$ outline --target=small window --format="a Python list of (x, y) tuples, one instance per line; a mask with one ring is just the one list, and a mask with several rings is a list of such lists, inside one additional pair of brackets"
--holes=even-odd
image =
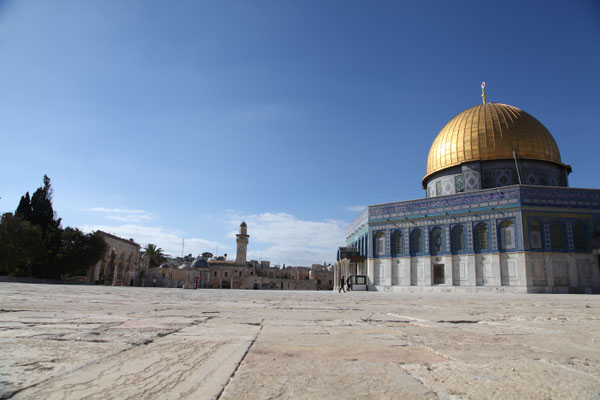
[(456, 254), (461, 251), (465, 250), (465, 238), (464, 229), (462, 225), (456, 225), (452, 230), (452, 253)]
[(217, 272), (215, 270), (214, 274), (215, 278), (217, 276)]
[(393, 245), (393, 249), (392, 254), (394, 255), (398, 255), (403, 253), (403, 237), (402, 232), (398, 231), (395, 231), (393, 235), (393, 239), (392, 241)]
[(500, 249), (513, 249), (516, 247), (515, 232), (515, 226), (513, 222), (509, 221), (503, 221), (500, 225)]
[(228, 273), (226, 272), (224, 272), (224, 276), (227, 277), (228, 275)]
[(416, 228), (411, 232), (410, 237), (410, 245), (411, 255), (413, 255), (424, 252), (423, 251), (423, 247), (422, 234), (420, 229)]
[(577, 221), (573, 226), (573, 234), (574, 246), (576, 250), (586, 250), (586, 230), (585, 225), (582, 221)]
[(558, 222), (551, 223), (551, 240), (552, 248), (559, 250), (565, 248), (564, 241), (564, 230), (562, 224)]
[(375, 236), (375, 252), (376, 256), (385, 256), (385, 236), (384, 232), (377, 232)]
[(480, 223), (476, 228), (476, 249), (479, 250), (487, 250), (489, 247), (489, 232), (487, 224), (483, 223)]
[(442, 232), (440, 228), (435, 228), (431, 231), (430, 240), (430, 250), (432, 254), (438, 254), (443, 251), (443, 245)]
[(542, 227), (539, 221), (535, 220), (529, 220), (529, 237), (530, 247), (533, 249), (542, 249)]

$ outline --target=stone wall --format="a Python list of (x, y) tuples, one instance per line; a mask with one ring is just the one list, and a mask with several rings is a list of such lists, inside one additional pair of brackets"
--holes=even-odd
[(140, 250), (140, 246), (131, 239), (127, 240), (101, 231), (98, 231), (102, 236), (107, 245), (106, 251), (102, 259), (88, 270), (87, 279), (88, 282), (117, 286), (129, 286), (136, 277), (136, 273), (139, 269)]
[(409, 257), (368, 259), (367, 263), (370, 287), (375, 290), (396, 290), (413, 287), (430, 287), (445, 288), (451, 291), (463, 291), (470, 287), (482, 291), (495, 291), (499, 289), (522, 292), (571, 293), (600, 293), (600, 270), (597, 256), (589, 254), (514, 252), (506, 253)]

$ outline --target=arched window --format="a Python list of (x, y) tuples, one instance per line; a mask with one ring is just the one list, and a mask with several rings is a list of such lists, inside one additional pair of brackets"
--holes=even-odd
[(475, 245), (477, 251), (486, 250), (489, 248), (489, 230), (487, 224), (481, 222), (476, 228), (476, 240)]
[(552, 249), (560, 250), (566, 248), (565, 244), (564, 231), (562, 224), (558, 222), (553, 222), (551, 225), (551, 239)]
[(419, 228), (415, 228), (410, 234), (410, 251), (411, 255), (413, 255), (424, 252), (423, 251), (423, 247), (422, 236), (421, 230)]
[(384, 232), (377, 232), (375, 235), (375, 255), (379, 257), (380, 256), (385, 256), (385, 236)]
[(504, 221), (499, 225), (500, 241), (500, 249), (514, 249), (516, 246), (515, 228), (515, 224), (511, 221)]
[(464, 229), (462, 225), (456, 225), (452, 230), (451, 238), (452, 240), (452, 250), (453, 254), (456, 254), (464, 250), (465, 250), (465, 238)]
[(574, 246), (576, 250), (584, 250), (587, 248), (586, 243), (586, 229), (585, 225), (582, 221), (578, 221), (573, 224), (573, 236)]
[(532, 249), (542, 249), (543, 247), (542, 242), (543, 244), (542, 237), (542, 226), (540, 222), (536, 220), (529, 220), (529, 244)]
[(430, 250), (431, 254), (438, 254), (442, 252), (443, 250), (443, 244), (442, 231), (438, 226), (431, 231), (430, 236)]
[(393, 244), (392, 254), (395, 256), (399, 255), (403, 253), (403, 235), (401, 231), (396, 231), (393, 233), (392, 240), (392, 246)]

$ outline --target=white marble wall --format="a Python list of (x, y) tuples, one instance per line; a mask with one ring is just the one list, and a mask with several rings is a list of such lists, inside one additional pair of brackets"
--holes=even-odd
[[(439, 287), (479, 287), (486, 288), (511, 287), (531, 291), (553, 292), (557, 288), (576, 288), (583, 292), (591, 292), (593, 288), (600, 289), (600, 276), (597, 257), (591, 254), (513, 252), (509, 253), (474, 254), (468, 255), (449, 255), (369, 259), (366, 264), (371, 288), (384, 289), (390, 287), (432, 286)], [(445, 283), (434, 285), (434, 265), (443, 265)]]

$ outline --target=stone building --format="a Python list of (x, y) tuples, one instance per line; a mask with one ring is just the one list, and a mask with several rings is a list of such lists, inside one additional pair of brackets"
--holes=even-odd
[(600, 277), (598, 248), (600, 233), (600, 190), (569, 188), (567, 180), (572, 168), (562, 162), (558, 146), (549, 131), (534, 117), (513, 106), (486, 102), (484, 93), (484, 102), (457, 115), (438, 134), (430, 149), (422, 185), (426, 192), (426, 198), (370, 206), (364, 209), (346, 229), (346, 245), (355, 249), (354, 254), (341, 247), (334, 277), (336, 288), (342, 276), (367, 275), (369, 290), (414, 291), (430, 290), (477, 291), (562, 292), (591, 293), (600, 291)]
[(140, 249), (140, 245), (135, 243), (133, 239), (124, 239), (102, 231), (97, 231), (103, 238), (107, 245), (107, 249), (102, 259), (93, 266), (88, 269), (87, 281), (106, 285), (121, 286), (127, 286), (131, 284), (132, 280), (136, 278), (136, 273), (139, 269)]
[[(282, 269), (271, 267), (269, 261), (246, 261), (248, 241), (247, 224), (242, 221), (237, 238), (236, 260), (215, 259), (207, 260), (199, 257), (187, 265), (187, 259), (183, 259), (161, 265), (158, 269), (146, 266), (135, 274), (134, 281), (134, 286), (150, 286), (182, 288), (244, 289), (254, 290), (267, 289), (290, 290), (331, 290), (333, 286), (333, 271), (325, 266), (315, 265), (311, 268), (305, 267), (290, 267)], [(177, 261), (182, 261), (181, 265), (177, 267)]]
[[(134, 282), (134, 286), (151, 286), (177, 288), (211, 288), (210, 272), (205, 259), (196, 259), (190, 266), (180, 267), (174, 267), (167, 265), (157, 268), (148, 268), (140, 271), (137, 278)], [(200, 260), (205, 263), (197, 262)]]

